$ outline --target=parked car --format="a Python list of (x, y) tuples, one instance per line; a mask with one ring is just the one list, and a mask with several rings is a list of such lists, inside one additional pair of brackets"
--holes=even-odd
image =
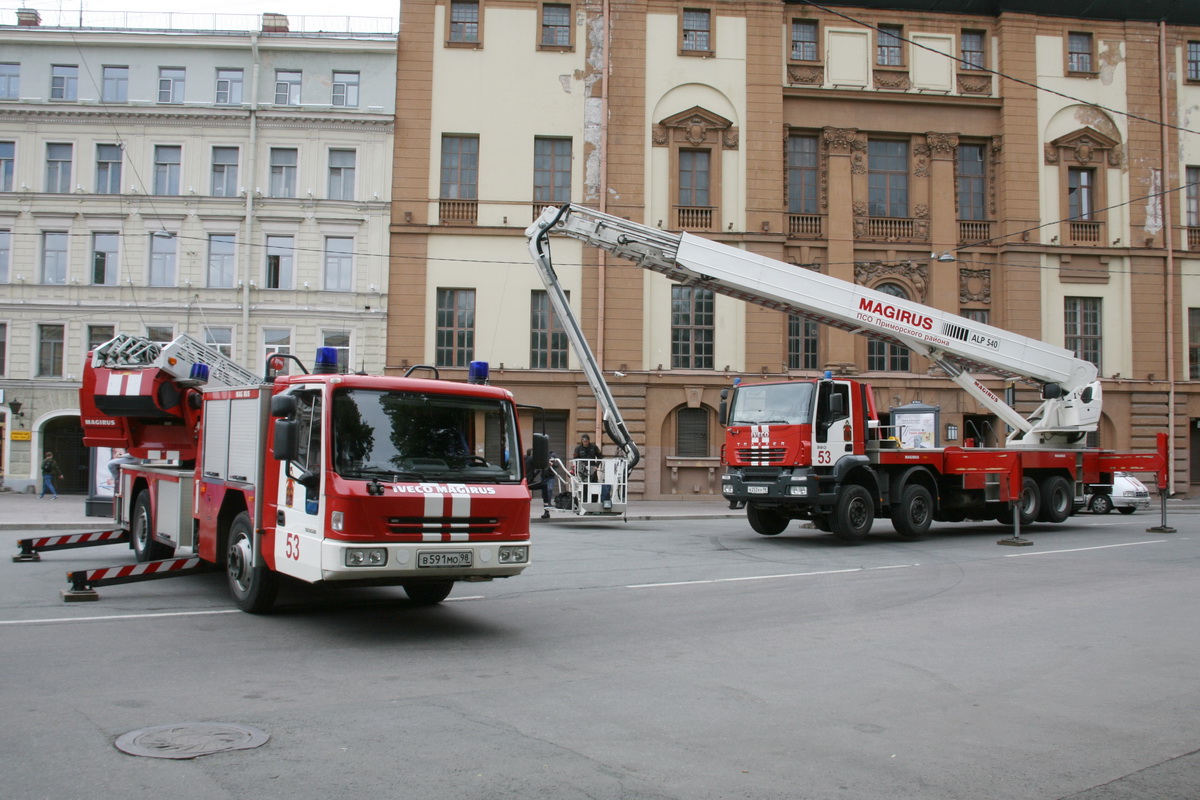
[(1116, 472), (1113, 478), (1114, 482), (1111, 493), (1095, 493), (1086, 500), (1086, 507), (1095, 514), (1109, 514), (1115, 507), (1121, 514), (1131, 514), (1138, 509), (1148, 509), (1150, 505), (1150, 493), (1146, 485), (1129, 473)]

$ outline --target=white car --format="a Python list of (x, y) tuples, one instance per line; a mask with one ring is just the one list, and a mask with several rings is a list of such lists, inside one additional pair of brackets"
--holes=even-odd
[(1094, 494), (1087, 500), (1086, 507), (1094, 513), (1107, 514), (1115, 507), (1121, 514), (1131, 514), (1136, 510), (1150, 508), (1150, 493), (1146, 485), (1129, 473), (1118, 472), (1114, 474), (1111, 494)]

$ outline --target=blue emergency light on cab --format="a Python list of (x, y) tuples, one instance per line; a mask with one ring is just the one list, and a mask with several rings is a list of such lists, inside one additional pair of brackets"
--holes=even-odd
[(472, 384), (487, 384), (489, 376), (489, 363), (485, 361), (471, 361), (469, 365), (468, 378), (468, 382)]
[(338, 365), (337, 348), (329, 346), (317, 347), (313, 372), (315, 374), (334, 374), (338, 372)]
[(192, 364), (189, 375), (190, 379), (199, 384), (203, 384), (209, 382), (210, 368), (208, 364), (198, 362)]

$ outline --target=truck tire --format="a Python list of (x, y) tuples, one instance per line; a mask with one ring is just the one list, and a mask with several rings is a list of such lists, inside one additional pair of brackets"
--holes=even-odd
[(757, 533), (767, 536), (777, 535), (786, 529), (790, 520), (780, 512), (762, 508), (751, 504), (747, 506), (747, 519), (752, 529)]
[(253, 530), (248, 513), (243, 511), (235, 517), (230, 527), (226, 557), (226, 567), (228, 587), (235, 603), (240, 609), (249, 613), (266, 613), (273, 607), (278, 590), (279, 575), (264, 565), (257, 567), (253, 566)]
[(847, 543), (858, 543), (866, 539), (874, 520), (874, 503), (870, 492), (862, 486), (851, 484), (843, 487), (832, 514), (829, 518), (832, 532), (836, 537)]
[(932, 522), (934, 507), (932, 494), (923, 486), (914, 484), (907, 487), (902, 494), (899, 506), (893, 509), (891, 519), (894, 530), (902, 537), (908, 539), (916, 539), (925, 535), (929, 530)]
[(424, 606), (435, 605), (443, 601), (450, 593), (455, 582), (451, 580), (443, 580), (445, 581), (410, 583), (403, 584), (403, 588), (408, 597), (414, 604)]
[[(1037, 482), (1032, 477), (1024, 477), (1018, 501), (1021, 511), (1020, 521), (1022, 526), (1030, 524), (1038, 518), (1041, 508), (1041, 496)], [(1006, 504), (996, 515), (996, 520), (1003, 524), (1010, 526), (1013, 522), (1012, 507)]]
[(1096, 514), (1107, 514), (1111, 512), (1113, 508), (1112, 502), (1109, 496), (1105, 494), (1094, 495), (1090, 503), (1090, 510)]
[(1125, 515), (1133, 514), (1136, 510), (1136, 506), (1123, 506), (1117, 508), (1118, 512)]
[(1056, 475), (1047, 477), (1040, 482), (1041, 512), (1038, 520), (1053, 523), (1061, 523), (1068, 519), (1072, 512), (1074, 501), (1073, 491), (1070, 482), (1064, 477)]
[(154, 540), (153, 535), (154, 528), (152, 507), (149, 491), (143, 490), (138, 495), (135, 501), (131, 523), (131, 545), (134, 552), (136, 561), (140, 563), (171, 558), (175, 552), (174, 548)]

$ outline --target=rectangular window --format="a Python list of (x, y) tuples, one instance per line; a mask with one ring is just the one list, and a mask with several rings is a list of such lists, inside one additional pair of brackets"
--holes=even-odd
[(1101, 369), (1102, 341), (1102, 299), (1093, 297), (1065, 297), (1064, 302), (1064, 346), (1075, 353), (1077, 357), (1091, 362)]
[(540, 45), (550, 47), (571, 47), (571, 5), (545, 3), (541, 10), (542, 16)]
[(61, 324), (38, 325), (38, 377), (62, 377), (63, 373), (65, 336), (65, 326)]
[(1093, 73), (1093, 37), (1091, 33), (1073, 33), (1068, 34), (1067, 68), (1069, 72)]
[(0, 284), (6, 284), (10, 282), (11, 274), (11, 248), (12, 236), (11, 231), (5, 230), (0, 230)]
[(569, 202), (571, 190), (572, 145), (571, 139), (557, 138), (535, 137), (534, 185), (534, 203), (559, 205)]
[(1070, 219), (1091, 220), (1094, 212), (1094, 170), (1087, 168), (1068, 168), (1068, 215)]
[(183, 104), (185, 97), (185, 68), (160, 68), (159, 72), (158, 95), (158, 103)]
[(342, 72), (334, 71), (332, 81), (332, 105), (342, 107), (355, 108), (359, 107), (359, 82), (360, 74), (356, 72)]
[(207, 284), (209, 288), (233, 288), (236, 271), (235, 248), (236, 241), (234, 234), (214, 234), (209, 236)]
[(479, 137), (447, 135), (442, 138), (440, 193), (440, 199), (477, 200), (478, 160)]
[(297, 149), (283, 148), (271, 148), (270, 153), (270, 173), (269, 196), (275, 198), (291, 198), (296, 196), (298, 153)]
[(712, 52), (711, 19), (711, 11), (701, 9), (684, 9), (682, 17), (682, 50), (692, 52)]
[(536, 369), (569, 369), (568, 356), (568, 339), (560, 321), (554, 313), (547, 292), (543, 290), (536, 290), (531, 293), (530, 367)]
[(117, 285), (119, 281), (119, 269), (118, 250), (120, 235), (116, 233), (93, 233), (91, 284), (96, 285)]
[(706, 208), (710, 206), (710, 150), (680, 150), (678, 155), (679, 163), (678, 206)]
[(818, 323), (796, 315), (788, 315), (788, 369), (817, 370), (818, 358), (817, 352), (818, 338)]
[(1188, 338), (1189, 380), (1200, 380), (1200, 308), (1188, 308)]
[(475, 289), (438, 289), (436, 299), (436, 366), (453, 367), (466, 367), (474, 357)]
[(986, 66), (984, 45), (985, 41), (984, 33), (976, 31), (963, 31), (960, 35), (960, 68), (965, 69), (983, 70)]
[(211, 327), (205, 326), (204, 331), (204, 341), (205, 345), (219, 352), (228, 358), (232, 358), (232, 328), (226, 327)]
[(876, 217), (908, 218), (908, 151), (906, 142), (879, 140), (869, 140), (868, 145), (868, 186), (869, 216)]
[(979, 144), (961, 144), (958, 149), (958, 196), (959, 220), (987, 220), (986, 193), (985, 147)]
[(62, 285), (67, 284), (68, 260), (68, 234), (64, 232), (43, 232), (42, 241), (41, 284)]
[(813, 20), (793, 20), (791, 27), (791, 61), (819, 61), (818, 35), (819, 27), (817, 22)]
[(180, 191), (180, 183), (182, 150), (181, 146), (164, 146), (160, 145), (155, 147), (154, 182), (154, 195), (178, 195)]
[(216, 197), (235, 197), (239, 194), (238, 187), (238, 173), (239, 151), (238, 147), (212, 147), (212, 175), (211, 194)]
[(1189, 167), (1186, 170), (1185, 208), (1186, 214), (1186, 224), (1190, 227), (1200, 227), (1200, 167)]
[(7, 323), (0, 322), (0, 375), (5, 375), (7, 370)]
[(15, 170), (15, 142), (9, 141), (0, 141), (0, 191), (9, 192), (13, 190)]
[(1189, 41), (1187, 44), (1187, 79), (1193, 81), (1200, 81), (1200, 41)]
[(147, 325), (146, 330), (145, 337), (152, 342), (159, 343), (169, 343), (175, 338), (174, 331), (174, 326), (166, 325)]
[(96, 193), (101, 194), (120, 194), (122, 177), (122, 150), (120, 145), (100, 144), (96, 148)]
[(355, 196), (356, 150), (329, 150), (328, 199), (341, 200), (353, 200)]
[[(291, 329), (273, 328), (264, 328), (262, 332), (264, 348), (263, 353), (263, 361), (265, 365), (267, 359), (274, 355), (292, 355), (291, 341), (292, 333)], [(274, 370), (275, 374), (289, 374), (291, 361), (287, 359), (282, 359)]]
[(165, 231), (158, 231), (151, 235), (150, 260), (150, 267), (147, 285), (157, 287), (167, 287), (176, 285), (177, 242), (175, 235)]
[(337, 369), (339, 373), (345, 373), (349, 370), (350, 356), (350, 346), (351, 342), (349, 333), (342, 331), (321, 331), (321, 346), (334, 348), (337, 354)]
[(715, 328), (715, 303), (713, 290), (690, 286), (672, 285), (671, 354), (673, 369), (712, 369)]
[(111, 340), (115, 337), (115, 326), (111, 325), (87, 325), (87, 344), (89, 353), (101, 345)]
[(353, 238), (345, 237), (326, 237), (325, 241), (324, 270), (324, 289), (330, 291), (350, 291), (352, 287), (353, 275)]
[(988, 309), (960, 309), (960, 316), (971, 321), (986, 324), (990, 324), (990, 313)]
[(216, 69), (215, 103), (219, 105), (240, 105), (243, 100), (243, 69)]
[(46, 192), (69, 193), (72, 187), (72, 174), (73, 144), (48, 143), (46, 153)]
[(480, 39), (479, 13), (480, 8), (478, 0), (451, 0), (450, 7), (450, 19), (448, 35), (448, 41), (454, 43), (478, 43)]
[(877, 32), (876, 62), (878, 66), (893, 67), (904, 66), (903, 53), (903, 26), (891, 25), (879, 25)]
[(299, 105), (301, 97), (301, 85), (302, 75), (301, 71), (276, 70), (274, 104), (279, 105)]
[(0, 63), (0, 99), (13, 100), (19, 99), (20, 95), (19, 79), (20, 73), (20, 65), (17, 63)]
[(266, 261), (264, 279), (264, 286), (268, 289), (292, 289), (294, 274), (294, 238), (290, 236), (267, 236)]
[(52, 65), (51, 72), (51, 91), (50, 100), (73, 101), (78, 99), (78, 65)]
[(905, 346), (878, 340), (868, 340), (867, 367), (869, 371), (882, 372), (908, 372), (910, 368), (910, 351)]
[(128, 103), (129, 66), (104, 66), (102, 72), (102, 100), (106, 103)]
[(818, 137), (809, 135), (793, 135), (788, 138), (787, 147), (788, 169), (787, 175), (788, 209), (789, 213), (806, 214), (819, 214), (819, 182)]

